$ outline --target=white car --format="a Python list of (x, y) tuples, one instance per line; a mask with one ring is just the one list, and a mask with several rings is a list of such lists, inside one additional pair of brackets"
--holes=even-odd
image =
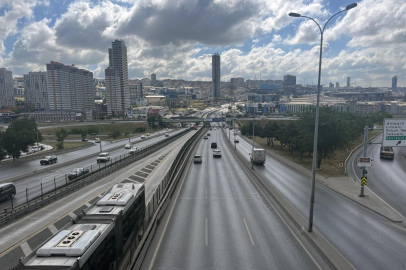
[(97, 158), (97, 163), (103, 162), (107, 162), (110, 161), (110, 157), (108, 152), (103, 152), (102, 154), (101, 152)]
[(218, 149), (217, 149), (213, 151), (213, 157), (220, 157), (221, 159), (221, 151)]
[(130, 151), (129, 153), (131, 154), (135, 154), (138, 150), (138, 148), (134, 146), (133, 146)]
[(235, 138), (234, 141), (234, 143), (239, 143), (239, 139), (237, 138)]
[(169, 133), (167, 133), (166, 132), (165, 137), (169, 137)]
[(127, 143), (125, 146), (125, 149), (130, 149), (134, 146), (130, 143)]
[(202, 159), (201, 155), (195, 155), (194, 158), (194, 163), (202, 163)]
[(213, 129), (216, 130), (216, 128)]
[(99, 138), (95, 138), (95, 143), (100, 143), (100, 139)]
[(146, 137), (147, 136), (143, 135), (142, 134), (141, 139), (145, 139)]

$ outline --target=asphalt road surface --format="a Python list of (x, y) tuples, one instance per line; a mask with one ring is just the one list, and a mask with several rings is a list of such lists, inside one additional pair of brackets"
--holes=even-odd
[[(28, 197), (31, 198), (35, 197), (41, 194), (41, 190), (40, 183), (43, 183), (43, 193), (54, 189), (55, 183), (57, 187), (64, 184), (66, 180), (64, 176), (75, 168), (82, 167), (89, 167), (98, 168), (99, 165), (104, 167), (104, 163), (96, 163), (96, 156), (92, 156), (84, 160), (72, 163), (68, 165), (44, 172), (39, 171), (31, 175), (15, 181), (13, 181), (16, 187), (17, 193), (13, 201), (16, 206), (26, 201), (26, 188), (28, 188)], [(72, 152), (58, 156), (58, 163), (73, 160), (81, 156), (85, 156), (93, 153), (96, 155), (99, 151), (98, 144), (97, 146), (78, 151)], [(109, 148), (116, 147), (122, 144), (122, 148), (113, 151), (109, 151), (112, 160), (119, 159), (121, 155), (128, 154), (130, 149), (124, 149), (124, 145), (129, 141), (122, 141), (117, 143), (109, 145), (109, 147), (105, 147), (104, 151), (108, 151)], [(20, 164), (12, 169), (4, 170), (13, 172), (26, 170), (31, 171), (36, 168), (42, 167), (39, 164), (39, 160), (33, 160), (35, 161)], [(159, 136), (145, 141), (138, 138), (133, 142), (136, 147), (140, 148), (154, 143), (164, 139), (164, 135)], [(2, 201), (0, 204), (0, 211), (11, 206), (10, 201)], [(171, 133), (171, 136), (184, 130), (184, 128)], [(44, 166), (53, 166), (56, 164), (51, 164), (49, 165), (41, 165)], [(56, 183), (52, 180), (56, 178)]]
[[(208, 140), (201, 140), (195, 153), (203, 156), (203, 164), (191, 164), (174, 209), (166, 226), (162, 221), (160, 226), (165, 226), (164, 233), (155, 235), (154, 241), (159, 241), (159, 245), (151, 244), (143, 263), (142, 269), (318, 269), (317, 265), (290, 231), (272, 207), (268, 205), (247, 177), (233, 157), (233, 153), (227, 149), (219, 129), (212, 131)], [(222, 158), (213, 158), (210, 142), (217, 142), (222, 152)], [(171, 205), (164, 215), (169, 215)]]
[[(368, 179), (367, 187), (380, 197), (404, 216), (406, 216), (406, 147), (393, 147), (395, 155), (394, 160), (382, 159), (380, 157), (380, 150), (381, 144), (372, 144), (367, 146), (367, 157), (373, 157), (373, 163), (371, 167), (367, 167), (368, 172), (366, 175)], [(359, 167), (357, 167), (357, 158), (362, 156), (362, 147), (354, 153), (347, 164), (347, 169), (348, 175), (354, 179), (360, 179), (362, 173)], [(378, 135), (373, 141), (373, 143), (378, 143), (382, 141), (382, 135)]]
[[(357, 269), (404, 269), (406, 265), (406, 231), (403, 224), (395, 224), (324, 187), (317, 184), (315, 195), (314, 220), (314, 227), (326, 237)], [(268, 155), (264, 166), (254, 165), (256, 170), (262, 174), (271, 183), (298, 209), (301, 214), (307, 218), (309, 213), (310, 189), (311, 185), (310, 178), (299, 173)], [(240, 142), (236, 147), (248, 161), (252, 147), (252, 144), (240, 138)]]

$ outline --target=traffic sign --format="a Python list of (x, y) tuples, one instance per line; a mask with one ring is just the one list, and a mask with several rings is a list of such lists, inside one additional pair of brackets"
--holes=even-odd
[(357, 166), (360, 167), (368, 167), (372, 166), (373, 159), (369, 157), (358, 157), (357, 162)]
[(406, 119), (396, 119), (390, 118), (392, 119), (384, 119), (384, 125), (383, 138), (382, 145), (385, 146), (393, 147), (402, 146), (406, 146)]
[(367, 178), (368, 177), (364, 176), (362, 177), (361, 178), (361, 186), (363, 186), (367, 185)]

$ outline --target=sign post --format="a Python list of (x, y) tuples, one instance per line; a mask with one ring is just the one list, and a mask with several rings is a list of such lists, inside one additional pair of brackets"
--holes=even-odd
[(393, 147), (395, 147), (406, 146), (406, 119), (396, 119), (391, 118), (387, 119), (384, 119), (384, 126), (383, 137), (382, 146)]
[[(371, 164), (368, 166), (371, 166), (372, 159), (370, 158), (366, 158), (367, 147), (368, 135), (368, 126), (365, 126), (364, 129), (364, 137), (363, 154), (363, 158), (359, 158), (358, 161), (360, 165), (360, 160), (362, 165), (363, 164), (361, 168), (362, 170), (362, 178), (360, 179), (366, 179), (365, 174), (367, 172), (365, 169), (365, 164)], [(364, 192), (364, 186), (361, 181), (361, 188), (359, 197), (365, 197)]]

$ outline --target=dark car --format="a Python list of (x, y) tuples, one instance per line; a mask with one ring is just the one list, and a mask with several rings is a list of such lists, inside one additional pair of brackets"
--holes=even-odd
[(56, 163), (57, 161), (57, 157), (54, 155), (50, 156), (46, 156), (42, 159), (40, 160), (40, 164), (43, 165), (47, 164)]
[(211, 144), (211, 148), (217, 148), (217, 143), (216, 142), (212, 142)]
[(89, 140), (86, 138), (81, 138), (83, 139), (81, 140), (85, 142)]
[(0, 184), (0, 201), (2, 200), (9, 199), (14, 197), (16, 193), (16, 189), (14, 184), (12, 183), (2, 183), (4, 184)]
[(69, 180), (72, 180), (85, 174), (89, 173), (89, 169), (85, 168), (77, 168), (75, 169), (68, 174), (67, 176)]
[(207, 136), (210, 136), (210, 133), (207, 133)]

